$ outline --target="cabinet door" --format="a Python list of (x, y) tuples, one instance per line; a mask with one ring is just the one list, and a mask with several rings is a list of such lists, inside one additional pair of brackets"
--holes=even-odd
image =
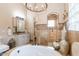
[(15, 39), (16, 41), (16, 46), (26, 45), (29, 41), (29, 36), (27, 35), (16, 35)]

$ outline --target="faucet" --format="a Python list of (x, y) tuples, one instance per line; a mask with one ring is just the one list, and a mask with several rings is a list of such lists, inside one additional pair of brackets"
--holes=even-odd
[(16, 52), (19, 53), (21, 51), (19, 50)]

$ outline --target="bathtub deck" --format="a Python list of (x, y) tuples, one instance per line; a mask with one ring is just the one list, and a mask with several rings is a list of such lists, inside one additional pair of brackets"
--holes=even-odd
[(2, 56), (9, 56), (9, 55), (15, 48), (12, 49), (3, 54)]
[[(2, 56), (9, 56), (9, 54), (17, 47), (13, 48), (3, 54)], [(31, 44), (26, 44), (29, 45), (33, 45)]]

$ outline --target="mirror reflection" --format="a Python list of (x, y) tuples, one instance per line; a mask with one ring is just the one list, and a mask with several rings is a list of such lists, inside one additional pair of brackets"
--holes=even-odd
[(13, 20), (13, 33), (24, 33), (25, 31), (25, 22), (24, 18), (23, 18), (16, 16)]

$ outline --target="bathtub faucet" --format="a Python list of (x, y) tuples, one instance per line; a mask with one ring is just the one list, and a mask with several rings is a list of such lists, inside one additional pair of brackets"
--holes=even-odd
[(21, 51), (19, 50), (16, 52), (19, 53)]

